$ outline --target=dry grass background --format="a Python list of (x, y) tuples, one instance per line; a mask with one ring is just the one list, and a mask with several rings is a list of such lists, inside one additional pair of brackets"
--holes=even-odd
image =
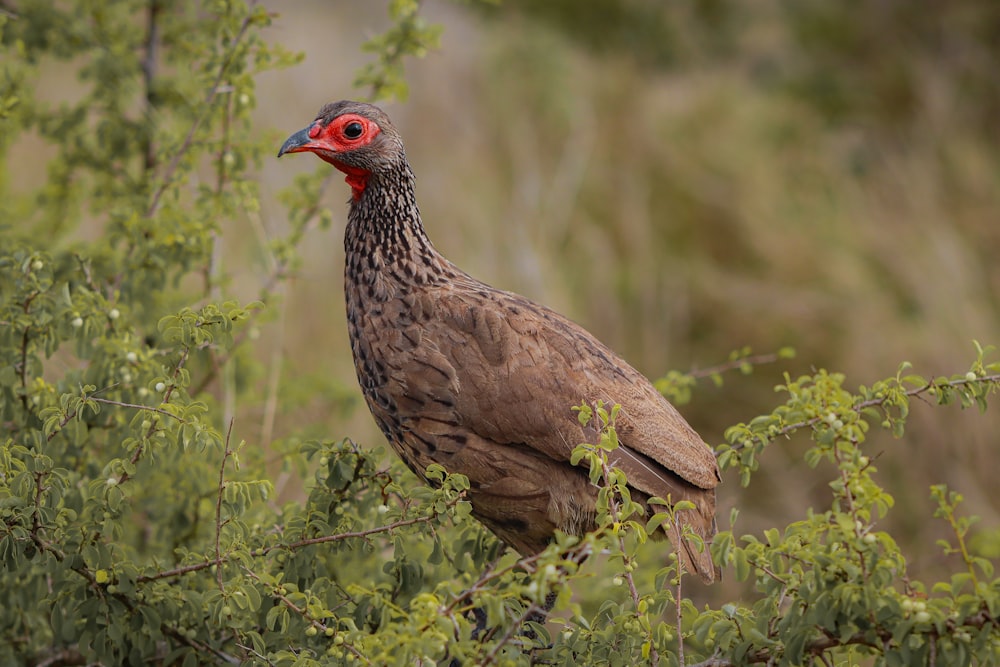
[[(850, 388), (893, 374), (904, 359), (926, 376), (964, 371), (974, 355), (971, 340), (1000, 344), (1000, 173), (997, 148), (963, 126), (952, 101), (940, 99), (920, 111), (901, 144), (888, 149), (858, 129), (831, 126), (805, 105), (762, 90), (740, 63), (656, 72), (637, 68), (628, 59), (591, 54), (514, 12), (485, 19), (457, 4), (426, 2), (427, 16), (445, 25), (441, 50), (409, 65), (410, 100), (386, 105), (406, 139), (427, 229), (435, 243), (452, 260), (486, 282), (525, 294), (575, 318), (649, 376), (714, 364), (744, 344), (762, 352), (791, 344), (799, 357), (746, 378), (730, 377), (720, 390), (706, 385), (683, 411), (709, 443), (719, 442), (727, 425), (754, 417), (780, 400), (771, 390), (786, 370), (794, 376), (821, 367), (846, 372)], [(244, 432), (257, 423), (266, 441), (308, 423), (317, 435), (381, 442), (355, 388), (341, 300), (342, 236), (348, 190), (337, 179), (326, 198), (334, 219), (333, 230), (310, 232), (302, 272), (289, 286), (277, 319), (262, 328), (265, 355), (284, 381), (273, 415), (243, 414)], [(997, 413), (977, 414), (917, 405), (904, 440), (874, 434), (869, 445), (897, 506), (883, 526), (907, 544), (918, 576), (931, 575), (942, 557), (932, 541), (945, 529), (932, 523), (928, 485), (944, 481), (965, 494), (982, 531), (1000, 531), (1000, 503), (994, 490), (1000, 459)], [(350, 86), (355, 70), (366, 61), (359, 44), (387, 24), (382, 3), (271, 2), (280, 16), (267, 36), (307, 54), (300, 67), (260, 77), (256, 126), (277, 142), (307, 124), (324, 101), (362, 95)], [(801, 461), (802, 440), (770, 448), (749, 489), (728, 478), (719, 493), (723, 528), (731, 507), (741, 508), (740, 532), (782, 525), (828, 503), (828, 470), (812, 471)], [(268, 161), (260, 168), (264, 201), (261, 229), (278, 236), (284, 227), (284, 211), (273, 198), (299, 172), (328, 168), (302, 156)], [(234, 291), (252, 299), (265, 269), (257, 235), (232, 227), (224, 236)], [(750, 42), (766, 52), (779, 39), (766, 23), (753, 26)], [(318, 399), (317, 387), (333, 388), (355, 407)]]

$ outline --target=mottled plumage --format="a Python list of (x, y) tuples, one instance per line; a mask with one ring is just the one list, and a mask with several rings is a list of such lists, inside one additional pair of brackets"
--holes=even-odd
[[(398, 133), (382, 110), (367, 104), (343, 101), (324, 106), (311, 126), (290, 137), (279, 153), (312, 151), (345, 173), (353, 194), (345, 237), (345, 289), (349, 332), (359, 382), (374, 418), (394, 449), (419, 476), (431, 462), (470, 478), (473, 515), (524, 556), (543, 550), (557, 528), (577, 535), (594, 527), (596, 490), (585, 471), (568, 463), (574, 446), (596, 439), (595, 431), (581, 427), (571, 406), (598, 400), (622, 405), (616, 426), (621, 444), (611, 462), (626, 473), (635, 500), (644, 502), (651, 496), (692, 501), (697, 509), (678, 513), (680, 518), (708, 543), (715, 532), (715, 489), (720, 475), (711, 450), (649, 381), (581, 327), (549, 309), (516, 294), (498, 290), (472, 278), (436, 251), (424, 232), (414, 193), (414, 179)], [(720, 576), (706, 550), (701, 552), (685, 542), (680, 553), (687, 568), (709, 582)]]

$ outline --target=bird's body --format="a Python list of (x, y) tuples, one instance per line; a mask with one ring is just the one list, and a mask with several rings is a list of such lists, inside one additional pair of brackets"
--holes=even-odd
[[(577, 535), (594, 528), (596, 492), (585, 470), (568, 462), (575, 445), (596, 439), (596, 431), (581, 426), (571, 407), (596, 400), (621, 405), (616, 427), (621, 445), (612, 455), (612, 463), (626, 473), (634, 500), (645, 502), (650, 496), (692, 501), (696, 509), (678, 512), (679, 519), (708, 543), (715, 531), (715, 489), (720, 477), (713, 453), (649, 381), (581, 327), (553, 311), (516, 294), (498, 290), (470, 277), (436, 251), (424, 232), (415, 197), (414, 182), (399, 136), (383, 112), (369, 104), (342, 102), (326, 105), (310, 127), (289, 138), (281, 152), (312, 151), (346, 173), (353, 195), (345, 238), (345, 293), (350, 337), (358, 378), (367, 403), (382, 432), (409, 467), (421, 476), (432, 462), (468, 477), (474, 516), (524, 556), (543, 550), (556, 529)], [(680, 554), (687, 568), (710, 582), (719, 575), (708, 554), (683, 540)]]

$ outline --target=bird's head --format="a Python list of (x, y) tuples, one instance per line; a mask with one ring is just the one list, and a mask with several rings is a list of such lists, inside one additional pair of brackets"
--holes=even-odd
[(392, 169), (406, 162), (400, 137), (386, 114), (379, 108), (369, 104), (351, 101), (340, 101), (325, 105), (310, 125), (290, 136), (279, 149), (278, 158), (287, 153), (302, 152), (312, 152), (347, 175), (346, 181), (352, 188), (354, 199), (358, 200), (365, 189), (372, 174)]

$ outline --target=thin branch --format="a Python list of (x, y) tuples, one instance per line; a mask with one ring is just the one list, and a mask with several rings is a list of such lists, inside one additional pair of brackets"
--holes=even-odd
[(212, 106), (218, 93), (229, 90), (229, 86), (223, 85), (227, 72), (235, 57), (238, 46), (247, 33), (253, 19), (253, 15), (248, 15), (241, 23), (240, 28), (231, 40), (228, 48), (228, 52), (219, 68), (215, 79), (205, 99), (199, 107), (204, 111), (195, 118), (179, 149), (175, 152), (161, 177), (161, 183), (152, 196), (146, 216), (151, 218), (158, 209), (161, 198), (168, 188), (172, 178), (179, 165), (181, 160), (194, 143), (195, 136), (203, 121), (215, 111)]
[(88, 395), (83, 398), (87, 401), (93, 401), (99, 403), (151, 412), (169, 417), (185, 424), (186, 420), (168, 411), (163, 409), (140, 404), (136, 404), (108, 399), (99, 398), (92, 395)]
[[(381, 526), (360, 531), (347, 532), (313, 538), (305, 539), (286, 544), (277, 544), (249, 551), (249, 555), (254, 558), (264, 556), (275, 550), (286, 550), (293, 551), (310, 546), (353, 539), (366, 539), (370, 536), (392, 531), (404, 527), (432, 521), (436, 515), (430, 515), (401, 520)], [(231, 558), (226, 555), (212, 560), (162, 571), (151, 575), (141, 575), (135, 580), (140, 583), (175, 577), (230, 562)], [(460, 495), (448, 503), (449, 507), (461, 500)]]
[(33, 473), (35, 490), (33, 496), (32, 525), (30, 533), (32, 540), (40, 550), (47, 550), (48, 543), (42, 537), (44, 530), (41, 519), (41, 514), (42, 496), (45, 490), (43, 486), (43, 481), (48, 473), (44, 471), (37, 471)]
[(275, 667), (275, 663), (268, 658), (267, 656), (256, 651), (252, 645), (245, 644), (238, 641), (234, 644), (239, 648), (246, 652), (246, 654), (255, 657), (257, 660), (262, 662), (270, 667)]
[[(781, 656), (780, 649), (763, 648), (746, 654), (738, 663), (716, 655), (702, 662), (687, 667), (737, 667), (737, 665), (756, 664), (772, 664)], [(872, 643), (864, 633), (857, 633), (845, 639), (841, 640), (836, 637), (824, 637), (815, 640), (804, 647), (804, 653), (818, 658), (830, 649), (854, 645), (860, 645), (878, 649), (878, 645)]]
[(219, 477), (215, 513), (215, 547), (216, 559), (215, 559), (217, 582), (220, 591), (225, 594), (223, 575), (223, 562), (221, 550), (221, 532), (223, 523), (221, 518), (221, 514), (225, 484), (225, 472), (226, 464), (233, 452), (230, 448), (231, 437), (234, 421), (230, 419), (224, 445), (224, 452), (219, 471)]
[[(640, 613), (639, 609), (641, 600), (632, 573), (632, 560), (627, 553), (623, 529), (616, 532), (618, 550), (622, 557), (624, 568), (624, 576), (629, 588), (629, 592), (637, 618)], [(612, 489), (608, 499), (608, 514), (616, 526), (622, 525), (619, 509), (620, 496), (616, 489)], [(671, 520), (676, 537), (676, 543), (678, 562), (677, 568), (678, 592), (680, 591), (680, 582), (683, 576), (683, 562), (680, 555), (681, 543), (681, 534), (675, 516)], [(659, 664), (659, 655), (654, 643), (652, 633), (652, 627), (646, 629), (646, 638), (650, 646), (649, 663), (654, 667)], [(612, 475), (606, 452), (600, 451), (600, 458), (603, 478), (605, 485), (609, 485)], [(683, 665), (683, 643), (680, 633), (678, 639), (680, 643), (679, 662)], [(612, 428), (614, 424), (610, 420), (603, 428)], [(678, 615), (680, 611), (680, 594), (677, 599)], [(595, 419), (600, 419), (597, 408), (594, 411)], [(678, 619), (678, 630), (681, 623)]]
[[(545, 555), (544, 551), (531, 556), (523, 557), (504, 568), (496, 570), (496, 562), (488, 564), (484, 569), (478, 580), (454, 598), (442, 611), (442, 615), (451, 617), (463, 603), (469, 600), (478, 592), (485, 589), (488, 584), (502, 577), (515, 570), (520, 569), (532, 572), (537, 561)], [(565, 554), (566, 558), (575, 562), (582, 560), (581, 556), (589, 555), (590, 545), (584, 541), (580, 541)], [(421, 630), (425, 631), (430, 628), (431, 624), (427, 623)]]
[(510, 642), (520, 629), (524, 622), (529, 619), (532, 615), (545, 611), (537, 602), (532, 602), (512, 625), (508, 629), (486, 657), (479, 665), (483, 667), (494, 663), (503, 647)]
[[(811, 427), (824, 420), (826, 416), (817, 416), (809, 419), (787, 424), (772, 435), (768, 435), (768, 441), (774, 441), (780, 437), (788, 435), (802, 428)], [(943, 383), (943, 386), (952, 387), (981, 383), (1000, 383), (1000, 373), (978, 376), (974, 379), (961, 379), (953, 380)], [(872, 407), (881, 407), (891, 400), (891, 396), (880, 396), (856, 403), (851, 408), (854, 412), (859, 414), (865, 409)], [(918, 397), (941, 385), (930, 382), (922, 386), (906, 390), (901, 394), (909, 398)], [(730, 450), (739, 451), (747, 447), (741, 442), (731, 446)]]
[[(247, 339), (252, 329), (251, 325), (263, 311), (255, 309), (244, 322), (242, 329), (234, 338), (228, 353), (213, 359), (213, 366), (193, 389), (190, 394), (196, 396), (206, 389), (218, 376), (218, 369), (225, 365)], [(324, 194), (334, 180), (336, 172), (332, 172), (321, 184), (315, 200), (302, 217), (303, 222), (295, 229), (289, 238), (297, 238), (294, 243), (301, 241), (305, 233), (313, 228), (321, 207), (320, 203)], [(280, 261), (271, 253), (266, 254), (270, 265), (268, 274), (261, 287), (261, 300), (267, 299), (276, 289), (279, 283), (287, 277), (287, 270), (290, 258)], [(268, 245), (265, 231), (258, 218), (250, 215), (250, 220), (254, 222), (253, 228), (257, 234), (261, 247), (266, 250)], [(272, 377), (269, 381), (269, 387), (276, 378)], [(279, 322), (284, 322), (283, 318), (279, 318)], [(278, 344), (275, 349), (281, 348)]]
[[(234, 112), (234, 103), (233, 96), (229, 95), (226, 101), (221, 122), (221, 144), (215, 158), (216, 170), (216, 181), (214, 193), (216, 200), (220, 200), (229, 180), (229, 171), (226, 158), (231, 149), (231, 129)], [(204, 290), (206, 296), (219, 291), (216, 277), (221, 261), (221, 238), (217, 229), (211, 229), (210, 233), (212, 244), (212, 249), (203, 272)], [(212, 357), (216, 356), (213, 350)]]
[(80, 652), (76, 644), (72, 646), (55, 650), (42, 660), (35, 663), (36, 667), (55, 667), (61, 665), (84, 665), (88, 664), (87, 660)]
[(754, 366), (775, 362), (782, 358), (779, 353), (765, 353), (767, 354), (752, 355), (731, 360), (708, 368), (691, 370), (688, 375), (697, 379), (718, 375), (728, 371), (740, 368), (747, 364)]
[[(174, 640), (203, 653), (211, 655), (223, 663), (237, 665), (242, 664), (240, 660), (210, 645), (191, 638), (182, 633), (175, 627), (163, 622), (160, 626), (160, 631)], [(139, 607), (146, 603), (138, 602), (128, 595), (119, 592), (115, 593), (109, 593), (106, 587), (97, 583), (94, 573), (85, 566), (75, 566), (71, 569), (86, 580), (89, 586), (100, 598), (112, 597), (118, 601), (131, 613), (135, 613)], [(61, 561), (65, 558), (65, 554), (50, 545), (46, 545), (46, 550)]]
[[(172, 394), (176, 387), (175, 382), (187, 360), (190, 352), (189, 348), (184, 347), (179, 360), (175, 367), (171, 377), (172, 381), (164, 394), (163, 403), (169, 403)], [(135, 465), (141, 457), (145, 449), (143, 442), (140, 442), (136, 448), (130, 460), (131, 465)], [(148, 440), (155, 432), (158, 425), (158, 420), (154, 416), (144, 438)], [(128, 472), (123, 472), (118, 481), (118, 485), (123, 484), (131, 478)]]
[[(678, 661), (680, 665), (685, 665), (684, 650), (683, 619), (683, 610), (682, 606), (683, 596), (682, 585), (684, 570), (682, 555), (682, 545), (683, 533), (677, 520), (676, 513), (672, 513), (671, 522), (675, 540), (675, 549), (677, 561), (677, 579), (675, 597), (675, 627), (677, 635), (678, 647)], [(652, 636), (648, 639), (652, 642)]]
[[(306, 620), (309, 625), (323, 632), (330, 628), (337, 629), (333, 626), (329, 626), (312, 616), (307, 609), (298, 606), (284, 593), (276, 587), (262, 581), (258, 575), (252, 570), (244, 566), (243, 570), (249, 577), (268, 588), (270, 595), (276, 598), (287, 608)], [(345, 640), (343, 646), (358, 659), (362, 660), (365, 664), (372, 665), (371, 661), (356, 648)]]
[[(136, 409), (164, 415), (172, 418), (182, 423), (187, 423), (183, 419), (163, 409), (141, 404), (136, 404), (97, 397), (96, 394), (116, 386), (115, 384), (102, 388), (91, 394), (82, 396), (85, 401), (90, 401), (122, 407)], [(47, 436), (47, 442), (51, 441), (67, 424), (79, 414), (79, 410), (74, 410), (67, 413), (60, 422), (57, 428)], [(155, 424), (152, 424), (147, 434), (148, 438), (155, 430)], [(169, 394), (172, 392), (173, 386), (162, 401), (165, 403), (169, 400)], [(175, 370), (174, 376), (175, 378), (179, 368)]]
[[(964, 378), (945, 382), (944, 385), (950, 387), (957, 387), (967, 385), (983, 383), (1000, 383), (1000, 373), (978, 376), (973, 379)], [(889, 397), (880, 397), (861, 402), (852, 407), (857, 412), (869, 407), (880, 407), (889, 400)], [(933, 382), (929, 382), (923, 386), (904, 391), (903, 394), (907, 397), (919, 396), (939, 386)]]
[(148, 178), (152, 173), (156, 165), (155, 147), (153, 141), (154, 100), (153, 83), (156, 73), (160, 29), (158, 19), (162, 9), (161, 0), (151, 0), (148, 5), (146, 42), (145, 47), (145, 56), (142, 62), (143, 84), (145, 92), (145, 104), (144, 123), (146, 130), (146, 134), (143, 140), (143, 173)]
[[(22, 336), (20, 351), (19, 376), (21, 387), (21, 399), (25, 412), (29, 412), (29, 407), (27, 383), (27, 360), (30, 337), (31, 324), (25, 326)], [(23, 305), (23, 310), (25, 314), (29, 314), (30, 308), (33, 301), (40, 293), (36, 292), (27, 297)]]

